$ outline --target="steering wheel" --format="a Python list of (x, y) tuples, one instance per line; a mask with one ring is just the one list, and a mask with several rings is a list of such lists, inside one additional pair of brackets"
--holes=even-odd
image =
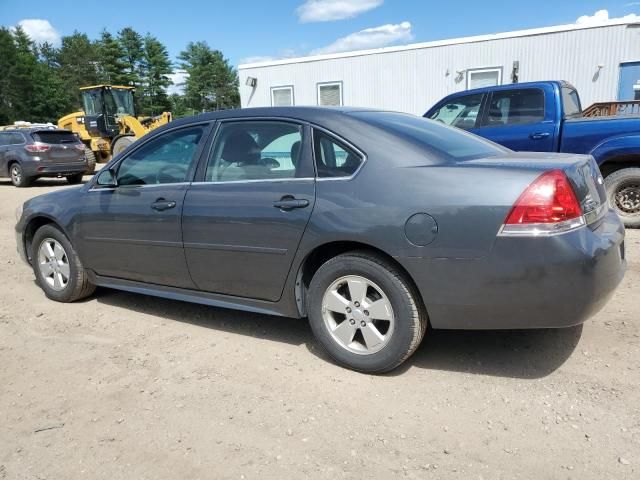
[[(156, 175), (156, 183), (160, 184), (163, 183), (174, 183), (182, 181), (186, 178), (188, 167), (184, 165), (171, 164), (163, 167), (159, 169)], [(163, 179), (167, 179), (169, 181), (163, 181)], [(168, 173), (173, 171), (175, 174)]]

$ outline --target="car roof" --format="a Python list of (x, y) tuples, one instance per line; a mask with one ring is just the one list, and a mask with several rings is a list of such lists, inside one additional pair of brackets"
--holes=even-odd
[(311, 122), (332, 119), (354, 112), (369, 112), (380, 111), (377, 109), (350, 107), (289, 106), (287, 107), (262, 107), (222, 110), (203, 113), (191, 117), (187, 117), (172, 122), (168, 125), (178, 126), (182, 124), (192, 123), (200, 121), (210, 121), (221, 120), (231, 118), (263, 118), (267, 117), (296, 119), (298, 120)]

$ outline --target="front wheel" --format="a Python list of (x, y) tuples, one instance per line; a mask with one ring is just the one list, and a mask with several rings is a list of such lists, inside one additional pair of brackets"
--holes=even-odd
[(308, 294), (308, 313), (311, 326), (315, 336), (332, 358), (348, 368), (367, 373), (380, 373), (392, 370), (412, 355), (422, 340), (427, 326), (427, 316), (419, 296), (411, 283), (399, 269), (388, 260), (368, 252), (351, 252), (333, 258), (321, 266), (312, 279)]
[(88, 275), (70, 242), (61, 230), (52, 225), (45, 225), (36, 231), (33, 239), (31, 256), (33, 269), (38, 283), (48, 298), (61, 302), (72, 302), (91, 295), (95, 289), (94, 285), (89, 282)]
[(623, 168), (612, 173), (606, 177), (605, 182), (610, 205), (615, 209), (626, 227), (635, 228), (640, 228), (640, 168), (631, 167), (633, 168)]

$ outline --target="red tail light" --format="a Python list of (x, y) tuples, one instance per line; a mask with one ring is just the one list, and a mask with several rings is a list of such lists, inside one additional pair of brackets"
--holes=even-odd
[(76, 144), (74, 145), (76, 149), (81, 150), (79, 151), (84, 151), (85, 147), (84, 144), (80, 143), (81, 144)]
[(24, 147), (28, 152), (35, 153), (42, 153), (48, 151), (51, 147), (47, 145), (43, 145), (31, 144), (32, 145), (27, 145)]
[(574, 191), (564, 173), (560, 170), (552, 170), (541, 175), (521, 194), (506, 219), (502, 232), (503, 234), (522, 235), (537, 235), (563, 232), (584, 225), (583, 213)]

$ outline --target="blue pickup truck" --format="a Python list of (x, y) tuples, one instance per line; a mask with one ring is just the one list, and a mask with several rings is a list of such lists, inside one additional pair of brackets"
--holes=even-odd
[(425, 117), (472, 132), (517, 151), (560, 152), (592, 155), (599, 165), (605, 180), (610, 203), (628, 227), (640, 227), (640, 116), (626, 117), (583, 117), (580, 100), (576, 89), (565, 81), (542, 81), (481, 88), (460, 92), (447, 96), (425, 113)]

